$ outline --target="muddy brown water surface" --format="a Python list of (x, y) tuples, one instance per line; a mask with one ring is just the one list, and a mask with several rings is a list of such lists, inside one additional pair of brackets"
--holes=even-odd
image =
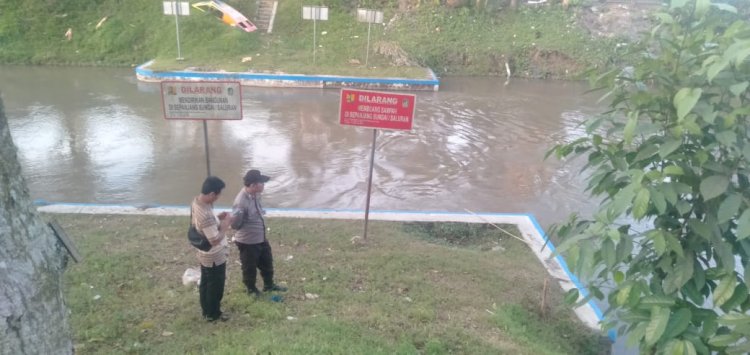
[[(371, 209), (382, 210), (520, 213), (534, 214), (545, 227), (566, 217), (571, 211), (588, 212), (594, 205), (582, 192), (584, 186), (578, 164), (563, 164), (552, 158), (544, 161), (544, 153), (557, 142), (573, 140), (583, 134), (579, 122), (600, 110), (593, 95), (583, 94), (588, 87), (583, 83), (513, 80), (507, 86), (501, 78), (443, 78), (440, 92), (417, 93), (417, 111), (412, 132), (378, 131)], [(0, 89), (15, 144), (32, 197), (53, 202), (184, 205), (198, 192), (206, 171), (202, 124), (198, 121), (167, 121), (163, 117), (158, 84), (138, 83), (132, 69), (0, 66)], [(212, 172), (229, 184), (218, 204), (228, 206), (241, 186), (241, 177), (246, 170), (257, 167), (273, 179), (266, 185), (265, 202), (267, 207), (364, 210), (372, 130), (338, 125), (339, 90), (251, 88), (246, 86), (243, 90), (244, 120), (207, 123)]]

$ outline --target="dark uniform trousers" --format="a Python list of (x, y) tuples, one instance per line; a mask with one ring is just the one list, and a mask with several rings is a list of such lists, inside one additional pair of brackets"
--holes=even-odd
[(264, 288), (268, 288), (273, 286), (273, 276), (274, 272), (273, 267), (272, 249), (267, 239), (263, 242), (258, 244), (245, 244), (234, 241), (238, 248), (242, 266), (243, 278), (243, 282), (249, 291), (253, 291), (257, 290), (256, 285), (256, 277), (257, 275), (256, 268), (259, 269), (264, 282)]

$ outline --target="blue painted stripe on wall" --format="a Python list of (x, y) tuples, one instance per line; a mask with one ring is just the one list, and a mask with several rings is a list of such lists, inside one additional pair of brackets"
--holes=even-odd
[[(475, 213), (471, 214), (463, 212), (437, 211), (414, 211), (392, 210), (370, 210), (371, 213), (414, 214), (444, 214), (448, 215), (483, 216), (516, 217), (528, 217), (528, 214), (500, 213)], [(43, 199), (37, 199), (32, 202), (37, 206), (52, 205), (74, 206), (87, 207), (109, 207), (136, 208), (136, 205), (109, 204), (91, 203), (63, 202), (49, 202)], [(313, 212), (328, 213), (336, 212), (357, 213), (365, 214), (365, 210), (345, 209), (325, 209), (303, 208), (266, 208), (267, 211)], [(188, 209), (189, 205), (170, 205), (148, 204), (142, 204), (150, 206), (148, 208), (183, 208)], [(216, 208), (232, 208), (228, 207), (216, 206)]]
[[(564, 258), (560, 255), (556, 255), (555, 257), (565, 272), (578, 289), (583, 297), (587, 297), (589, 293), (587, 289), (574, 274), (570, 271)], [(554, 253), (556, 252), (553, 242), (549, 239), (534, 216), (529, 214), (528, 217), (547, 244), (551, 251)], [(600, 308), (593, 300), (589, 300), (588, 304), (591, 306), (600, 321), (604, 320), (603, 314)], [(616, 342), (616, 333), (614, 329), (608, 330), (608, 336), (612, 342)]]

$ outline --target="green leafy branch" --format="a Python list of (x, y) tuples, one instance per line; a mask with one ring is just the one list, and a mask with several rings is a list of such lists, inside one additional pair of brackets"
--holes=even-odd
[[(677, 354), (750, 353), (750, 317), (746, 314), (750, 306), (748, 294), (750, 259), (750, 146), (748, 127), (750, 112), (750, 24), (739, 16), (732, 6), (704, 0), (673, 0), (669, 11), (656, 14), (657, 24), (630, 53), (631, 66), (607, 72), (592, 79), (593, 86), (607, 91), (601, 99), (610, 102), (608, 111), (586, 122), (586, 136), (572, 142), (558, 145), (549, 152), (561, 159), (577, 157), (586, 161), (587, 193), (602, 200), (600, 208), (589, 220), (575, 216), (550, 231), (563, 241), (557, 251), (565, 256), (577, 274), (590, 285), (591, 297), (606, 298), (610, 304), (605, 325), (628, 335), (630, 344), (638, 344), (643, 352)], [(583, 302), (574, 289), (565, 299)], [(610, 288), (605, 296), (603, 284)]]

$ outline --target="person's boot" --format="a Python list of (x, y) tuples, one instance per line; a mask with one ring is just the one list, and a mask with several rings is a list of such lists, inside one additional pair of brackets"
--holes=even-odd
[(275, 291), (284, 292), (288, 290), (286, 287), (275, 284), (270, 285), (272, 286), (264, 286), (263, 292)]
[(255, 298), (259, 298), (262, 296), (262, 292), (256, 288), (252, 288), (247, 290), (248, 295), (254, 296)]
[(212, 317), (204, 316), (204, 319), (208, 322), (214, 322), (218, 321), (225, 322), (229, 320), (229, 316), (226, 314), (222, 312), (218, 317)]

